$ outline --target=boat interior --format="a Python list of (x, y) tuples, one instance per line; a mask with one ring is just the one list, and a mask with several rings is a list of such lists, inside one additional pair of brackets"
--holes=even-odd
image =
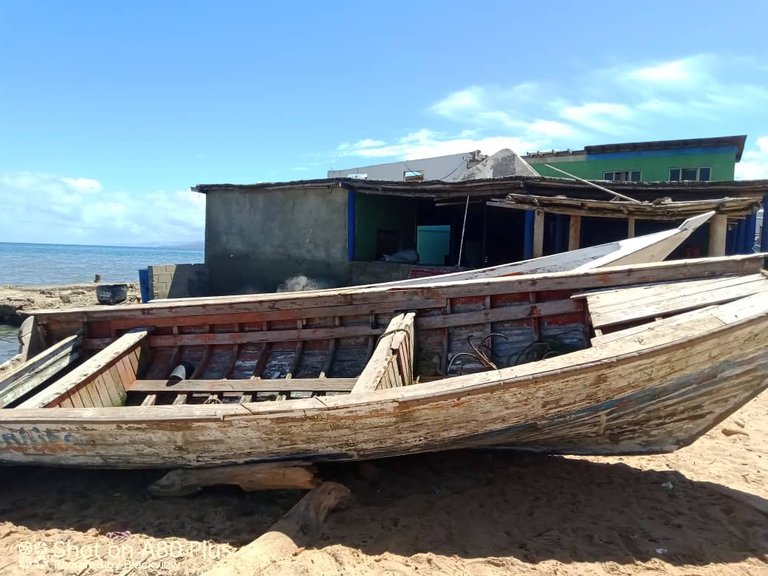
[(502, 281), (371, 293), (370, 300), (340, 304), (309, 296), (278, 300), (286, 305), (247, 306), (247, 299), (224, 305), (213, 297), (191, 308), (157, 305), (147, 313), (80, 313), (84, 321), (75, 324), (68, 315), (41, 316), (41, 329), (55, 342), (3, 380), (0, 399), (3, 408), (79, 408), (125, 406), (187, 405), (260, 402), (346, 394), (404, 386), (528, 363), (615, 341), (660, 323), (675, 323), (679, 315), (760, 294), (768, 297), (768, 279), (757, 265), (749, 274), (697, 276), (694, 269), (685, 280), (671, 274), (638, 284), (636, 276), (626, 274), (623, 281), (604, 287), (596, 278), (564, 288), (556, 282)]

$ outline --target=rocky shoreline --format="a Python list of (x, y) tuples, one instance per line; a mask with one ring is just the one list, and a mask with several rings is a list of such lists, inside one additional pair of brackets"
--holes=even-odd
[[(56, 309), (97, 305), (96, 291), (97, 283), (84, 283), (80, 284), (41, 286), (6, 286), (0, 287), (0, 323), (16, 326), (20, 326), (31, 310), (50, 309)], [(141, 301), (138, 283), (128, 283), (128, 295), (125, 301), (116, 305), (137, 303)]]
[[(19, 326), (34, 310), (82, 307), (98, 305), (96, 294), (97, 283), (85, 283), (81, 284), (39, 286), (0, 286), (0, 324)], [(141, 302), (139, 283), (128, 283), (128, 294), (126, 300), (116, 306)], [(17, 366), (20, 360), (19, 354), (9, 360), (0, 364), (0, 373)]]

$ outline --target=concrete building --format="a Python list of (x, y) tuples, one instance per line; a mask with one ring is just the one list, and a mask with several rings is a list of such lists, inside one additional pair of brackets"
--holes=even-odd
[(721, 137), (641, 142), (587, 146), (582, 150), (572, 150), (529, 153), (522, 158), (543, 176), (560, 177), (564, 175), (546, 165), (559, 168), (579, 177), (592, 180), (651, 182), (712, 181), (729, 181), (734, 179), (735, 164), (740, 161), (746, 139), (746, 135)]
[[(491, 265), (568, 250), (571, 216), (560, 214), (528, 209), (511, 210), (487, 205), (490, 199), (504, 199), (509, 193), (607, 200), (605, 193), (579, 182), (557, 178), (513, 176), (504, 178), (459, 181), (391, 182), (344, 178), (247, 185), (198, 185), (192, 189), (206, 195), (206, 229), (205, 256), (211, 294), (273, 291), (291, 277), (303, 275), (337, 286), (405, 278), (468, 267)], [(613, 182), (611, 188), (643, 202), (667, 198), (680, 201), (731, 198), (748, 199), (727, 215), (727, 230), (719, 229), (717, 253), (743, 253), (751, 251), (760, 200), (768, 194), (768, 181), (654, 183)], [(626, 219), (583, 217), (576, 246), (587, 246), (627, 238), (629, 225)], [(707, 255), (711, 249), (708, 227), (703, 227), (682, 246), (678, 255)], [(631, 229), (637, 236), (677, 225), (674, 216), (660, 214), (658, 219), (631, 221)], [(418, 262), (407, 262), (410, 254), (418, 254)], [(406, 253), (404, 259), (391, 256)]]

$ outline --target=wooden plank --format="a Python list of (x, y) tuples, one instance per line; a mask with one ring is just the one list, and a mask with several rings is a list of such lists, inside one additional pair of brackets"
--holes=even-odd
[(591, 319), (594, 326), (603, 327), (666, 315), (678, 313), (697, 308), (731, 301), (754, 294), (768, 292), (768, 280), (761, 278), (759, 279), (721, 285), (722, 286), (691, 290), (683, 284), (673, 288), (665, 285), (652, 288), (641, 299), (633, 298), (634, 290), (625, 296), (620, 292), (616, 292), (609, 304), (594, 307), (588, 298)]
[(9, 405), (37, 387), (77, 360), (80, 356), (80, 348), (82, 341), (81, 335), (77, 334), (67, 338), (45, 350), (21, 365), (0, 380), (0, 406), (4, 407)]
[(750, 275), (722, 276), (699, 279), (689, 279), (647, 283), (641, 283), (634, 285), (584, 291), (575, 293), (570, 296), (571, 299), (581, 299), (592, 298), (593, 303), (602, 304), (604, 300), (613, 298), (613, 295), (620, 293), (626, 295), (630, 294), (629, 290), (634, 290), (637, 292), (631, 295), (634, 299), (642, 296), (645, 291), (651, 291), (660, 286), (688, 286), (694, 291), (724, 284), (739, 283), (756, 279), (757, 274), (748, 274)]
[(171, 471), (149, 486), (149, 492), (155, 496), (184, 496), (198, 492), (207, 486), (222, 485), (237, 485), (244, 491), (299, 489), (310, 489), (316, 487), (319, 482), (316, 477), (316, 469), (307, 463), (297, 462), (283, 462), (279, 463), (262, 463), (199, 469), (179, 469)]
[(564, 299), (538, 303), (521, 303), (481, 310), (437, 316), (424, 317), (416, 319), (416, 328), (420, 330), (472, 325), (524, 319), (542, 316), (549, 316), (579, 312), (581, 308), (579, 304), (571, 300)]
[(187, 394), (180, 393), (176, 395), (176, 396), (172, 403), (174, 405), (181, 405), (186, 404), (187, 400)]
[(326, 378), (328, 374), (330, 374), (332, 369), (336, 348), (336, 340), (332, 339), (330, 342), (328, 352), (321, 371), (319, 376), (322, 378)]
[(299, 293), (199, 298), (169, 302), (120, 306), (118, 310), (108, 307), (77, 309), (62, 311), (41, 311), (38, 320), (41, 324), (110, 320), (125, 322), (131, 325), (190, 323), (194, 324), (203, 321), (195, 317), (219, 316), (219, 322), (234, 322), (238, 313), (251, 313), (257, 318), (265, 318), (267, 312), (278, 310), (290, 310), (310, 318), (321, 316), (317, 311), (322, 308), (335, 307), (335, 314), (344, 316), (353, 307), (379, 311), (385, 306), (395, 310), (433, 308), (444, 306), (443, 298), (527, 292), (535, 290), (583, 289), (646, 282), (756, 272), (762, 267), (762, 257), (755, 254), (723, 258), (696, 259), (646, 264), (636, 264), (592, 271), (578, 271), (535, 274), (517, 277), (490, 278), (476, 281), (398, 288), (375, 287)]
[(105, 378), (104, 379), (106, 386), (106, 391), (108, 395), (109, 402), (106, 406), (120, 406), (124, 404), (125, 391), (125, 387), (121, 382), (120, 378), (109, 372), (104, 373)]
[(150, 327), (130, 330), (112, 343), (112, 344), (54, 383), (20, 404), (18, 408), (42, 408), (52, 404), (69, 390), (73, 390), (111, 366), (126, 354), (132, 351), (142, 343), (151, 331)]
[[(384, 334), (380, 339), (371, 357), (359, 377), (352, 391), (353, 394), (369, 391), (378, 390), (386, 377), (387, 371), (393, 359), (399, 355), (404, 355), (411, 367), (413, 363), (414, 318), (416, 313), (410, 312), (397, 315), (391, 320)], [(409, 385), (413, 382), (409, 381), (404, 385)]]
[(155, 405), (157, 399), (157, 395), (155, 394), (148, 394), (144, 399), (141, 404), (143, 407)]
[[(333, 338), (340, 338), (362, 336), (376, 336), (382, 333), (382, 329), (371, 328), (367, 326), (350, 326), (346, 327), (293, 330), (278, 330), (246, 332), (189, 334), (154, 336), (148, 339), (149, 347), (186, 346), (221, 345), (263, 343), (292, 342), (299, 340), (323, 340)], [(110, 339), (86, 339), (83, 345), (88, 348), (98, 348), (110, 343)]]
[(751, 290), (750, 286), (757, 288), (756, 282), (763, 282), (759, 275), (751, 275), (738, 277), (730, 277), (712, 280), (702, 280), (653, 284), (648, 284), (600, 293), (594, 293), (586, 297), (590, 311), (599, 314), (620, 312), (629, 306), (634, 307), (652, 306), (661, 300), (667, 299), (693, 297), (699, 294), (719, 292), (724, 290), (741, 289)]
[(65, 396), (72, 402), (73, 406), (77, 408), (90, 407), (88, 401), (80, 394), (78, 390), (73, 389), (67, 391), (65, 395), (60, 396), (46, 406), (50, 407), (54, 407), (58, 405), (58, 401), (64, 396)]
[(138, 380), (128, 389), (128, 393), (174, 393), (179, 394), (213, 392), (217, 393), (232, 392), (254, 393), (261, 392), (282, 392), (297, 391), (318, 392), (337, 391), (341, 392), (352, 390), (357, 378), (292, 378), (290, 379), (247, 379), (229, 380), (225, 379), (213, 380), (183, 380), (171, 386), (166, 386), (166, 380)]
[(295, 349), (294, 356), (285, 377), (287, 379), (291, 379), (298, 368), (303, 350), (304, 345), (304, 341), (297, 341)]
[(63, 396), (60, 400), (58, 406), (63, 408), (66, 407), (71, 408), (75, 407), (74, 403), (72, 401), (69, 397), (70, 396)]
[[(369, 303), (354, 305), (339, 304), (327, 306), (311, 303), (308, 307), (290, 308), (252, 312), (232, 312), (229, 316), (224, 317), (221, 310), (211, 314), (191, 314), (178, 317), (174, 316), (157, 316), (152, 314), (151, 324), (158, 327), (210, 325), (239, 323), (240, 324), (252, 324), (264, 321), (284, 321), (300, 319), (322, 318), (330, 316), (359, 316), (366, 315), (373, 311), (373, 306)], [(390, 313), (399, 311), (404, 307), (399, 300), (376, 302), (375, 311), (379, 313)], [(124, 329), (131, 328), (136, 325), (135, 314), (128, 314), (127, 317), (116, 317), (112, 322), (117, 328)], [(409, 308), (417, 309), (441, 306), (442, 302), (426, 298), (409, 304)], [(174, 305), (168, 304), (166, 308)], [(214, 297), (218, 299), (226, 297)]]
[(104, 407), (112, 405), (107, 390), (107, 384), (102, 375), (98, 375), (88, 386), (90, 387), (91, 394), (94, 399), (98, 399), (98, 406), (102, 406)]
[(252, 378), (260, 378), (261, 375), (266, 367), (268, 360), (269, 356), (269, 352), (271, 347), (270, 343), (264, 343), (259, 351), (259, 355), (253, 371), (251, 375)]
[(98, 398), (99, 397), (94, 398), (91, 394), (91, 385), (93, 381), (93, 376), (91, 381), (84, 385), (79, 386), (74, 392), (79, 395), (85, 407), (102, 407)]

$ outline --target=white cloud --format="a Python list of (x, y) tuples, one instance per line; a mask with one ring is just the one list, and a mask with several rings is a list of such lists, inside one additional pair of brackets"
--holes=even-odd
[(486, 91), (484, 88), (477, 86), (470, 86), (449, 95), (432, 106), (431, 110), (437, 114), (451, 118), (471, 112), (481, 110), (484, 106), (483, 102)]
[(742, 156), (742, 160), (736, 164), (736, 179), (742, 180), (763, 179), (768, 179), (768, 136), (762, 136), (757, 138), (755, 146), (756, 149), (750, 150), (745, 150)]
[(100, 193), (103, 189), (102, 184), (97, 180), (86, 178), (71, 178), (63, 177), (59, 180), (72, 190), (84, 193)]
[(561, 117), (590, 129), (608, 134), (619, 134), (628, 130), (628, 124), (635, 116), (634, 110), (625, 104), (609, 102), (588, 102), (577, 106), (567, 106), (560, 111)]
[[(527, 151), (574, 148), (620, 140), (633, 141), (715, 136), (743, 133), (745, 126), (752, 126), (768, 106), (768, 67), (761, 68), (753, 58), (728, 55), (697, 54), (668, 60), (609, 66), (547, 82), (528, 80), (509, 86), (472, 84), (449, 93), (427, 108), (425, 127), (388, 142), (377, 141), (370, 138), (337, 147), (336, 156), (346, 157), (407, 159), (479, 149), (489, 155), (506, 146), (522, 154)], [(738, 173), (763, 174), (762, 159), (745, 153)]]
[(691, 89), (702, 85), (711, 82), (709, 69), (712, 62), (712, 57), (708, 55), (696, 55), (690, 57), (661, 62), (646, 66), (631, 68), (623, 74), (623, 79), (647, 88), (651, 86), (655, 89), (668, 90)]
[(365, 158), (400, 158), (405, 160), (462, 153), (476, 150), (491, 151), (495, 152), (503, 148), (509, 148), (513, 150), (534, 150), (538, 146), (535, 142), (512, 136), (474, 137), (466, 135), (455, 137), (449, 134), (423, 129), (407, 135), (395, 142), (374, 147), (357, 147), (353, 145), (337, 152), (342, 156), (353, 156)]
[(68, 177), (29, 173), (0, 173), (0, 195), (4, 200), (4, 208), (0, 213), (0, 228), (3, 241), (137, 245), (191, 242), (203, 239), (205, 202), (203, 195), (186, 191), (156, 191), (149, 194), (130, 194), (105, 189), (102, 183), (90, 178)]

